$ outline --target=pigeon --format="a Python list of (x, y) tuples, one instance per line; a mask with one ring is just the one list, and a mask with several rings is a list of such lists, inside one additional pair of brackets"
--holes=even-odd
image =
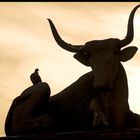
[(37, 84), (41, 82), (42, 82), (41, 78), (38, 73), (39, 69), (37, 67), (34, 72), (34, 74), (33, 72), (30, 76), (30, 80), (32, 81), (33, 85)]

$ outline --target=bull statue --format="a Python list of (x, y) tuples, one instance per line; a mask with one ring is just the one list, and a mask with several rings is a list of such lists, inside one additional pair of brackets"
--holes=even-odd
[[(136, 127), (140, 127), (140, 120), (139, 115), (135, 114), (129, 109), (128, 98), (128, 88), (127, 77), (123, 65), (120, 63), (130, 60), (135, 54), (138, 48), (134, 46), (127, 47), (123, 49), (122, 48), (126, 46), (132, 42), (134, 34), (133, 21), (134, 15), (136, 11), (140, 6), (140, 5), (137, 5), (130, 14), (128, 22), (127, 33), (125, 38), (121, 40), (116, 38), (111, 38), (103, 40), (95, 40), (86, 42), (84, 45), (74, 45), (67, 43), (61, 38), (54, 25), (50, 18), (48, 19), (54, 38), (58, 45), (62, 48), (70, 52), (75, 53), (73, 57), (86, 66), (90, 66), (92, 69), (92, 71), (81, 77), (82, 80), (75, 83), (58, 94), (51, 97), (50, 102), (56, 110), (57, 114), (55, 114), (59, 120), (63, 125), (69, 126), (69, 128), (87, 128), (91, 126), (91, 122), (93, 122), (92, 125), (96, 125), (96, 115), (100, 118), (100, 114), (105, 117), (105, 121), (101, 121), (107, 125), (114, 129), (121, 129), (132, 124)], [(90, 119), (94, 119), (93, 121)]]
[(59, 46), (68, 51), (75, 53), (74, 57), (83, 64), (92, 68), (92, 71), (89, 72), (80, 77), (79, 79), (63, 90), (56, 95), (50, 96), (50, 89), (47, 83), (42, 82), (37, 84), (33, 85), (25, 90), (20, 96), (15, 99), (12, 104), (6, 119), (5, 126), (5, 132), (7, 136), (12, 135), (18, 135), (33, 134), (51, 132), (66, 131), (87, 130), (91, 130), (98, 127), (95, 126), (101, 126), (117, 130), (130, 127), (135, 127), (140, 128), (140, 116), (129, 109), (128, 98), (128, 88), (127, 77), (121, 61), (123, 62), (127, 61), (133, 57), (137, 50), (137, 47), (133, 46), (128, 47), (121, 49), (132, 42), (134, 34), (133, 31), (133, 21), (134, 15), (136, 11), (140, 6), (140, 4), (134, 8), (130, 14), (128, 24), (127, 34), (125, 38), (121, 40), (114, 38), (107, 39), (103, 40), (95, 40), (87, 42), (83, 45), (73, 45), (69, 44), (62, 40), (57, 31), (52, 21), (48, 19), (53, 35), (55, 39)]

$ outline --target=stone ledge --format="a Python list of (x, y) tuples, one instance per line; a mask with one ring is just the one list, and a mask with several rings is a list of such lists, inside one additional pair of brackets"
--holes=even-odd
[(124, 140), (135, 139), (139, 139), (140, 137), (140, 129), (130, 129), (128, 130), (123, 131), (119, 132), (105, 131), (86, 131), (70, 132), (53, 133), (46, 134), (34, 135), (20, 136), (16, 136), (0, 137), (0, 140), (13, 140), (11, 139), (16, 140), (60, 140), (58, 139), (62, 140), (66, 140), (71, 139), (76, 140), (74, 139), (90, 140), (92, 139), (97, 140), (99, 139), (104, 140), (108, 139), (110, 140), (114, 139), (115, 140), (121, 140), (126, 139)]

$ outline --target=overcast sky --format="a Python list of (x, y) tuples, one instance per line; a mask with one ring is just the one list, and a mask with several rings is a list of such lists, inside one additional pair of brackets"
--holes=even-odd
[[(57, 45), (52, 35), (47, 19), (48, 18), (52, 19), (58, 30), (62, 38), (67, 42), (74, 44), (83, 44), (88, 41), (93, 40), (99, 40), (109, 38), (117, 38), (122, 39), (126, 36), (128, 18), (131, 11), (136, 5), (140, 4), (139, 2), (64, 2), (10, 2), (1, 2), (0, 5), (0, 72), (1, 81), (0, 79), (0, 106), (1, 110), (0, 117), (0, 135), (4, 135), (4, 124), (7, 113), (13, 99), (32, 84), (29, 77), (36, 67), (40, 69), (39, 73), (43, 80), (49, 84), (51, 88), (51, 95), (56, 94), (76, 80), (85, 73), (92, 69), (84, 66), (73, 58), (73, 54), (64, 50)], [(128, 77), (129, 91), (129, 102), (131, 110), (139, 114), (140, 112), (140, 50), (138, 50), (137, 54), (128, 62), (123, 63)], [(134, 22), (134, 41), (129, 45), (140, 47), (140, 9), (138, 9), (135, 15)]]

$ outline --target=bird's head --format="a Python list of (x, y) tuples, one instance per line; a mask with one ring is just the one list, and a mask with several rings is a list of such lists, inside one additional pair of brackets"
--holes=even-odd
[(37, 68), (36, 67), (35, 72), (38, 72), (40, 70)]

